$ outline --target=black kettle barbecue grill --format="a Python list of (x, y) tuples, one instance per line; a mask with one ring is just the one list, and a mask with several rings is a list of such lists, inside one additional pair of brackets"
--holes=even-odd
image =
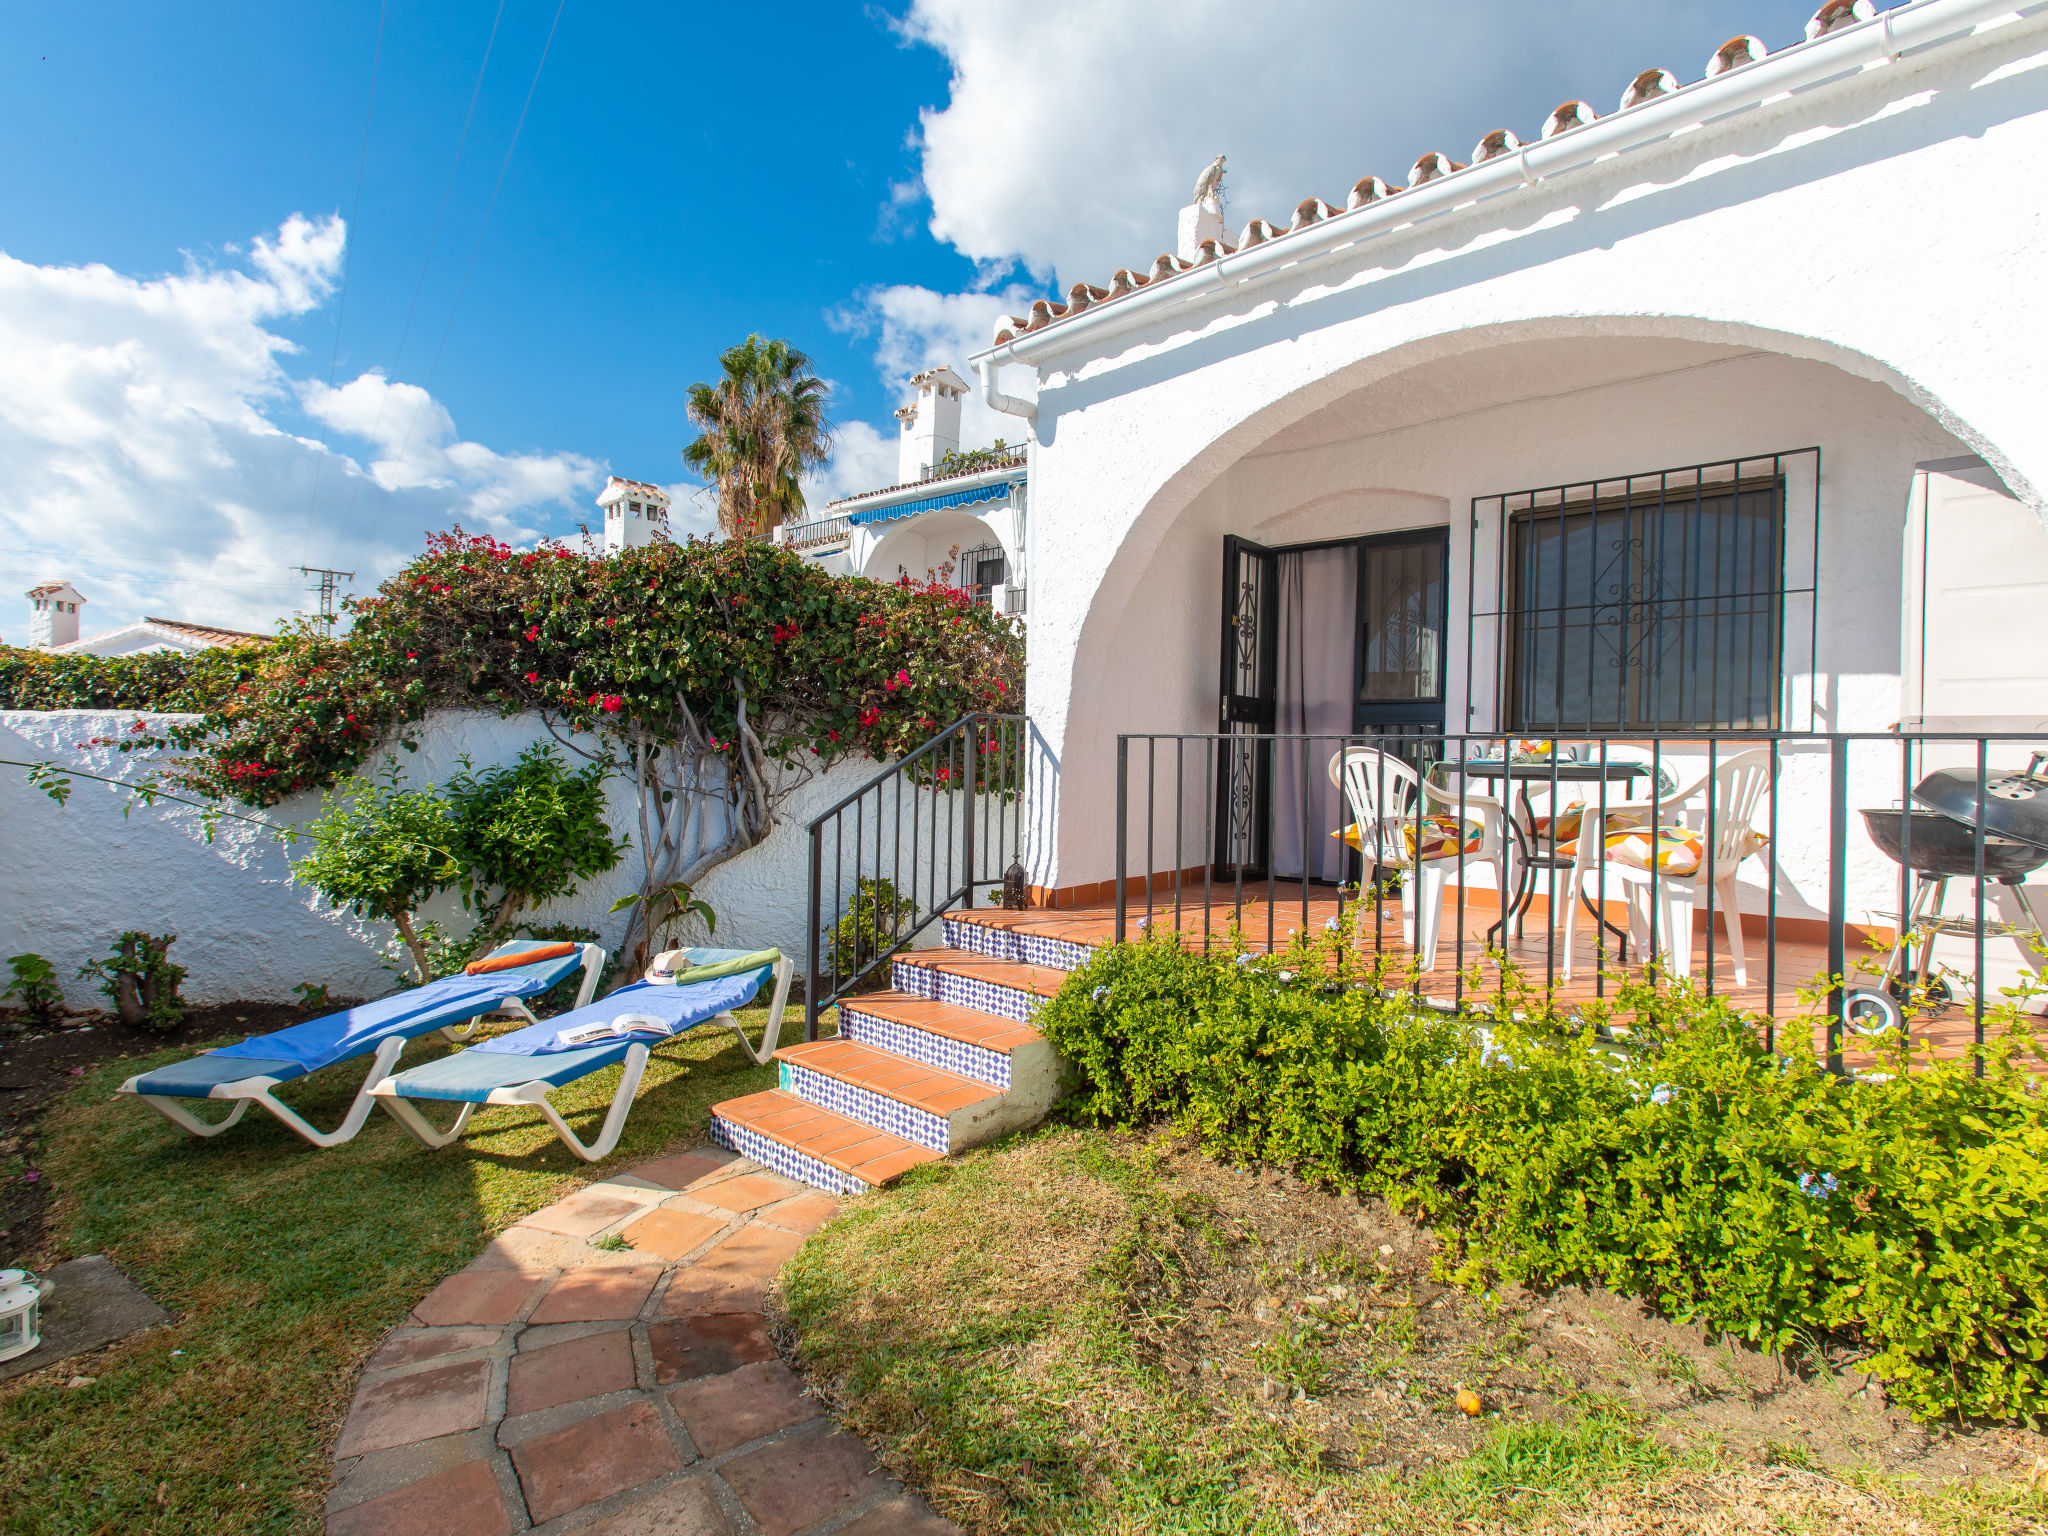
[[(1860, 812), (1878, 849), (1921, 877), (1910, 911), (1904, 914), (1886, 964), (1884, 990), (1857, 990), (1844, 995), (1846, 1021), (1863, 1033), (1879, 1033), (1903, 1023), (1900, 1001), (1911, 998), (1935, 1007), (1950, 1000), (1950, 988), (1930, 971), (1933, 943), (1942, 934), (1976, 935), (1980, 927), (1974, 919), (1942, 915), (1950, 879), (1975, 879), (1979, 871), (1978, 828), (1982, 825), (1982, 875), (2015, 888), (2048, 859), (2048, 753), (2036, 752), (2025, 771), (1988, 775), (1980, 793), (1977, 775), (1944, 769), (1927, 775), (1913, 788), (1912, 799), (1925, 809), (1870, 809)], [(1985, 936), (2028, 936), (2039, 945), (2043, 935), (2029, 905), (2021, 898), (2026, 923), (1985, 922)]]

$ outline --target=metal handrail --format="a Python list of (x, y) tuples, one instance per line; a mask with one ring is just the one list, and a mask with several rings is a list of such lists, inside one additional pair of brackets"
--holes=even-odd
[[(1020, 816), (1006, 813), (1023, 799), (1022, 757), (1029, 724), (1024, 716), (974, 713), (957, 720), (823, 810), (809, 821), (805, 1010), (805, 1039), (815, 1040), (820, 1014), (859, 986), (947, 912), (972, 902), (977, 889), (1002, 883), (1007, 862), (1019, 852)], [(837, 931), (847, 915), (856, 918), (853, 963), (845, 966)], [(862, 954), (861, 917), (873, 921), (874, 953)], [(826, 844), (829, 833), (833, 855), (827, 896)], [(847, 869), (849, 829), (852, 852), (851, 881)], [(883, 883), (892, 894), (884, 912)]]

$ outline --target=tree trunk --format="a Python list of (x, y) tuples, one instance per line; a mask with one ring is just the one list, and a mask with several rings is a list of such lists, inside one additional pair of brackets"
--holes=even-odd
[(425, 946), (415, 933), (409, 912), (399, 911), (391, 914), (394, 924), (412, 956), (420, 983), (428, 982), (428, 960)]
[(117, 1013), (123, 1023), (133, 1028), (142, 1026), (147, 1016), (134, 973), (125, 970), (116, 972), (113, 978)]

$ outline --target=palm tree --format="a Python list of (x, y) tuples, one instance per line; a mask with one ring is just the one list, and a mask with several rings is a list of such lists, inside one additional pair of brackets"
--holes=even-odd
[(688, 391), (687, 417), (702, 433), (682, 454), (689, 467), (717, 483), (719, 496), (717, 517), (721, 533), (732, 538), (765, 538), (774, 527), (803, 511), (802, 476), (827, 461), (833, 441), (824, 410), (830, 386), (813, 372), (808, 356), (784, 341), (754, 334), (719, 357), (722, 375), (715, 383), (694, 383)]

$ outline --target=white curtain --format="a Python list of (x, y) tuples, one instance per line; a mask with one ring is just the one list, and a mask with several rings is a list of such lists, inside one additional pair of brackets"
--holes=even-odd
[(1304, 778), (1307, 792), (1308, 854), (1305, 873), (1310, 880), (1337, 881), (1347, 872), (1343, 843), (1329, 835), (1344, 826), (1342, 795), (1329, 778), (1328, 763), (1352, 729), (1357, 613), (1358, 551), (1350, 544), (1331, 548), (1285, 551), (1278, 554), (1278, 688), (1276, 734), (1325, 737), (1307, 744), (1279, 742), (1273, 751), (1271, 871), (1278, 879), (1303, 877)]

